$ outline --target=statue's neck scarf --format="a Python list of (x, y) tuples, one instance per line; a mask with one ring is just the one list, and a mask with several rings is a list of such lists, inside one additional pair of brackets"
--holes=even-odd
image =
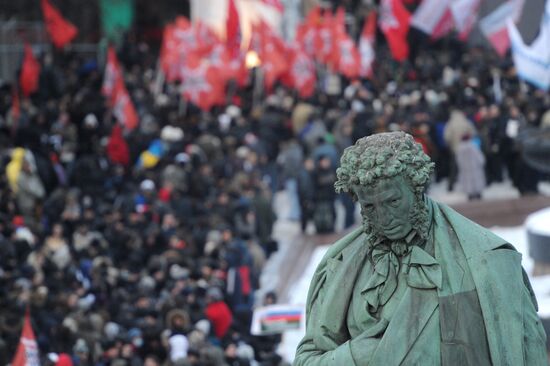
[(362, 290), (362, 294), (365, 298), (369, 312), (374, 313), (390, 299), (396, 290), (399, 272), (402, 265), (406, 266), (406, 276), (407, 284), (412, 287), (426, 289), (433, 289), (441, 287), (442, 273), (439, 265), (433, 257), (433, 245), (426, 246), (429, 234), (431, 219), (431, 206), (426, 204), (423, 199), (417, 199), (411, 213), (411, 219), (414, 229), (405, 238), (392, 241), (380, 235), (375, 234), (368, 223), (368, 219), (364, 217), (363, 224), (367, 231), (366, 244), (369, 248), (368, 258), (372, 263), (374, 272), (366, 285)]

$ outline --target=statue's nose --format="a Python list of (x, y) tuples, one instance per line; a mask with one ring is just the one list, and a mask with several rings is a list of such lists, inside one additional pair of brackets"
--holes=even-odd
[(383, 208), (377, 210), (378, 222), (379, 220), (380, 225), (385, 226), (389, 225), (391, 221), (391, 215), (388, 211)]

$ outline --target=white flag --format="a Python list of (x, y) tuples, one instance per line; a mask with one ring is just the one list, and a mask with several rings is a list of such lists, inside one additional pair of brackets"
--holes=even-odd
[(411, 25), (427, 34), (431, 35), (435, 39), (442, 37), (452, 30), (454, 23), (450, 8), (451, 0), (424, 0), (416, 10), (411, 19)]
[(510, 45), (510, 41), (508, 37), (507, 25), (507, 21), (510, 17), (515, 24), (520, 18), (525, 0), (510, 0), (501, 5), (480, 21), (480, 27), (481, 31), (495, 49), (500, 56), (504, 56)]
[(450, 5), (451, 11), (456, 29), (459, 34), (459, 38), (462, 40), (466, 40), (470, 32), (473, 28), (477, 20), (479, 7), (482, 0), (454, 0)]
[(526, 45), (515, 25), (510, 19), (507, 24), (512, 49), (512, 53), (518, 76), (522, 79), (530, 83), (543, 90), (550, 90), (550, 0), (547, 0), (540, 31), (537, 37), (530, 46)]

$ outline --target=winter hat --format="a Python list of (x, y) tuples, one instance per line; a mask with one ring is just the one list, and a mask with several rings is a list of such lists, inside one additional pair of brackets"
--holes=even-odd
[(178, 127), (167, 125), (161, 130), (161, 139), (168, 142), (176, 142), (181, 141), (184, 137), (184, 133), (182, 129)]
[(148, 179), (144, 179), (140, 184), (140, 189), (144, 191), (151, 191), (155, 189), (155, 184), (152, 180)]
[(86, 115), (84, 119), (84, 125), (88, 128), (96, 128), (98, 125), (98, 120), (96, 116), (94, 114), (90, 113)]
[(211, 325), (209, 321), (206, 319), (202, 319), (198, 321), (197, 321), (195, 325), (195, 329), (200, 331), (206, 335), (208, 335), (209, 334), (211, 329)]
[(173, 264), (170, 268), (169, 273), (170, 273), (170, 277), (175, 280), (187, 279), (188, 278), (190, 273), (189, 269), (182, 267), (181, 266), (177, 264)]
[(105, 325), (104, 330), (104, 332), (107, 338), (112, 340), (113, 339), (114, 339), (119, 335), (120, 331), (120, 326), (117, 324), (113, 322), (109, 322)]
[(223, 294), (221, 290), (217, 287), (210, 287), (207, 291), (207, 296), (211, 298), (214, 301), (219, 301), (223, 300)]

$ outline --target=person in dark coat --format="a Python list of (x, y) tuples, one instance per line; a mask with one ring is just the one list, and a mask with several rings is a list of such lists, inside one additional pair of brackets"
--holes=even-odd
[(334, 204), (335, 203), (336, 195), (334, 188), (334, 184), (336, 181), (336, 173), (330, 157), (322, 155), (318, 161), (313, 180), (314, 180), (315, 194), (314, 193), (315, 210), (313, 214), (317, 232), (322, 233), (332, 232), (334, 230), (334, 226), (336, 215)]

